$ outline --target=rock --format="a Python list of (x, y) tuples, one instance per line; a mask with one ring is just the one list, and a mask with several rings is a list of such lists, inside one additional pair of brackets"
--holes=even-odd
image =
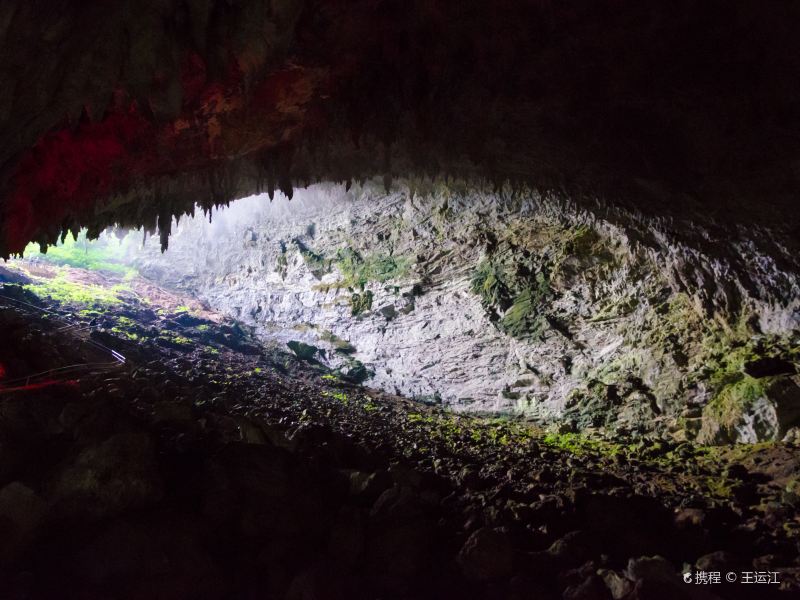
[(696, 569), (700, 571), (725, 571), (733, 562), (733, 558), (731, 554), (725, 551), (716, 551), (702, 556), (695, 561)]
[(623, 556), (634, 556), (658, 552), (670, 543), (677, 543), (669, 534), (673, 531), (672, 516), (659, 501), (654, 498), (638, 494), (634, 495), (613, 495), (606, 493), (589, 493), (576, 499), (576, 509), (583, 517), (586, 529), (596, 537), (602, 538), (607, 552)]
[(462, 571), (467, 578), (478, 581), (486, 581), (511, 575), (513, 564), (513, 553), (512, 546), (507, 534), (499, 530), (485, 527), (475, 531), (467, 540), (458, 555), (457, 561)]
[(351, 471), (348, 476), (349, 484), (349, 493), (354, 496), (361, 496), (375, 499), (383, 492), (392, 485), (392, 480), (390, 475), (385, 471), (370, 473), (359, 471)]
[(632, 590), (634, 586), (633, 582), (614, 571), (605, 569), (599, 569), (598, 574), (602, 579), (614, 600), (619, 600), (627, 596)]
[(665, 559), (659, 556), (631, 558), (628, 563), (625, 573), (628, 578), (633, 581), (645, 580), (654, 581), (664, 581), (673, 582), (677, 581), (678, 576), (673, 566)]
[(357, 564), (365, 547), (366, 527), (366, 515), (359, 509), (344, 505), (339, 511), (333, 523), (328, 544), (329, 554), (333, 560), (350, 567)]
[(793, 377), (780, 376), (763, 380), (765, 383), (752, 379), (727, 388), (713, 401), (705, 407), (703, 415), (703, 424), (696, 441), (702, 444), (753, 443), (763, 441), (773, 441), (782, 439), (791, 428), (800, 424), (800, 387)]
[(185, 403), (169, 400), (156, 402), (153, 408), (153, 419), (155, 423), (174, 424), (179, 424), (193, 422), (194, 418), (191, 406)]
[(484, 482), (478, 470), (474, 466), (466, 465), (459, 472), (456, 476), (456, 480), (460, 487), (476, 490), (478, 490), (485, 488)]
[(685, 508), (677, 511), (674, 519), (676, 526), (680, 529), (689, 529), (702, 527), (706, 519), (706, 513), (702, 509), (694, 508)]
[(34, 491), (19, 482), (13, 482), (0, 489), (0, 559), (4, 562), (12, 562), (35, 538), (43, 524), (47, 509), (46, 504)]
[(595, 575), (591, 575), (584, 580), (579, 584), (570, 586), (565, 589), (562, 596), (563, 600), (607, 600), (609, 597), (609, 592), (604, 584), (602, 579)]
[(398, 313), (394, 305), (386, 305), (379, 309), (380, 314), (388, 321), (392, 320), (396, 317)]
[(422, 504), (417, 492), (412, 488), (405, 486), (396, 485), (383, 492), (375, 502), (370, 512), (370, 518), (376, 520), (390, 520), (411, 519), (419, 517), (423, 511)]
[(236, 421), (238, 424), (241, 435), (241, 441), (246, 444), (263, 445), (270, 443), (270, 441), (261, 426), (257, 423), (249, 419), (242, 417), (236, 417)]
[(320, 349), (315, 346), (297, 341), (291, 341), (286, 344), (293, 353), (299, 358), (303, 360), (310, 361), (314, 360)]
[(509, 583), (510, 594), (507, 600), (557, 600), (558, 594), (551, 590), (553, 581), (545, 581), (546, 578), (529, 574), (513, 576)]
[[(324, 563), (304, 569), (294, 577), (285, 596), (285, 600), (342, 600), (347, 597), (340, 572), (331, 564)], [(254, 590), (255, 594), (260, 590)]]
[(142, 528), (130, 523), (119, 521), (113, 523), (80, 551), (74, 560), (76, 574), (80, 581), (86, 581), (96, 584), (110, 583), (133, 576), (139, 578), (155, 575), (162, 575), (169, 572), (171, 564), (154, 537)]
[(419, 580), (421, 571), (431, 564), (431, 548), (435, 542), (430, 533), (434, 525), (429, 519), (421, 517), (409, 517), (399, 521), (371, 522), (366, 554), (372, 571), (377, 574), (382, 574), (397, 582), (410, 579)]
[(800, 507), (800, 479), (793, 479), (788, 482), (782, 492), (781, 499), (785, 504), (796, 507)]
[(754, 378), (760, 378), (785, 374), (796, 374), (796, 368), (791, 362), (777, 357), (759, 357), (761, 358), (746, 362), (743, 367), (744, 372)]
[(697, 590), (681, 581), (681, 588), (676, 584), (667, 584), (662, 581), (644, 579), (636, 582), (632, 591), (629, 595), (625, 597), (625, 600), (719, 600), (718, 597), (703, 590)]
[(569, 565), (575, 565), (580, 564), (590, 558), (593, 552), (594, 541), (588, 533), (584, 531), (573, 531), (566, 534), (552, 544), (548, 550), (548, 553), (557, 558), (563, 563)]
[(48, 496), (60, 515), (67, 516), (88, 516), (98, 518), (110, 516), (131, 508), (144, 507), (160, 500), (162, 493), (161, 478), (157, 468), (154, 442), (147, 433), (119, 433), (101, 443), (84, 448), (76, 458), (53, 478)]
[[(255, 198), (242, 200), (228, 212), (231, 235), (209, 236), (203, 217), (185, 219), (171, 238), (172, 252), (162, 256), (158, 244), (147, 245), (136, 261), (144, 274), (204, 297), (212, 308), (254, 327), (257, 337), (289, 346), (302, 359), (318, 361), (335, 372), (349, 373), (342, 352), (319, 352), (335, 339), (348, 341), (364, 367), (350, 374), (353, 382), (369, 376), (373, 387), (417, 398), (439, 398), (443, 405), (466, 411), (510, 411), (557, 424), (560, 434), (595, 424), (641, 434), (657, 431), (691, 405), (671, 433), (692, 440), (702, 427), (698, 408), (708, 403), (711, 356), (687, 359), (715, 341), (718, 354), (731, 354), (738, 347), (721, 347), (697, 308), (711, 306), (724, 329), (736, 330), (734, 306), (747, 306), (753, 318), (770, 314), (770, 343), (794, 327), (798, 319), (789, 307), (759, 294), (796, 280), (796, 276), (772, 263), (757, 275), (741, 265), (766, 264), (756, 249), (730, 239), (718, 245), (706, 244), (712, 234), (697, 223), (680, 240), (622, 210), (610, 224), (607, 215), (586, 213), (548, 198), (520, 210), (519, 201), (483, 191), (450, 202), (445, 210), (437, 193), (410, 196), (404, 191), (385, 192), (366, 183), (357, 197), (343, 187), (318, 185), (298, 193), (291, 206), (282, 197), (266, 207)], [(782, 359), (761, 359), (745, 363), (746, 378), (788, 377), (792, 373)], [(315, 236), (301, 246), (286, 241), (299, 239), (310, 221), (316, 223)], [(197, 271), (196, 248), (203, 247), (209, 260)], [(232, 265), (248, 267), (231, 279)], [(774, 353), (790, 356), (782, 341)], [(777, 297), (791, 297), (791, 286)]]
[(782, 441), (786, 443), (795, 445), (796, 446), (800, 446), (800, 427), (794, 426), (789, 429), (784, 436)]

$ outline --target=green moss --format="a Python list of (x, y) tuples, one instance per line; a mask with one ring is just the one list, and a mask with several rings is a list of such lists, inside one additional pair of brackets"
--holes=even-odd
[(500, 319), (500, 326), (503, 331), (516, 338), (540, 338), (548, 326), (545, 317), (542, 313), (542, 304), (549, 292), (549, 287), (542, 273), (538, 273), (536, 281), (536, 285), (528, 288), (515, 297), (511, 306)]
[(22, 288), (42, 298), (47, 298), (61, 303), (86, 305), (97, 308), (120, 303), (119, 292), (125, 290), (124, 286), (105, 287), (71, 281), (64, 272), (60, 272), (50, 279), (40, 279), (33, 283), (23, 284)]
[(138, 341), (140, 338), (138, 334), (133, 332), (127, 331), (117, 327), (111, 329), (112, 332), (124, 337), (131, 341)]
[(501, 263), (489, 259), (485, 259), (479, 263), (471, 280), (471, 291), (479, 296), (491, 319), (496, 320), (501, 331), (519, 339), (540, 338), (548, 325), (545, 315), (546, 302), (550, 295), (549, 280), (544, 271), (529, 273), (519, 269), (514, 270)]
[(723, 386), (704, 410), (704, 417), (713, 419), (726, 428), (731, 428), (740, 423), (743, 418), (752, 408), (755, 402), (766, 395), (766, 389), (773, 378), (755, 379), (742, 373), (738, 373), (735, 380)]
[(116, 325), (110, 330), (114, 333), (131, 341), (137, 341), (141, 339), (140, 328), (136, 322), (129, 318), (122, 316), (116, 318)]
[(363, 256), (355, 250), (348, 248), (337, 250), (335, 262), (343, 276), (343, 280), (338, 284), (342, 287), (364, 288), (370, 282), (383, 283), (387, 281), (402, 278), (407, 274), (410, 266), (410, 259), (383, 254), (379, 254)]
[(184, 348), (192, 347), (195, 343), (191, 339), (168, 330), (161, 331), (158, 337), (168, 345), (175, 347)]
[(717, 477), (707, 477), (704, 481), (706, 491), (710, 496), (721, 499), (728, 499), (732, 497), (736, 486), (735, 483), (723, 476)]
[(471, 288), (472, 292), (480, 296), (483, 304), (488, 307), (500, 305), (505, 301), (505, 291), (502, 282), (502, 276), (499, 267), (486, 258), (479, 263), (471, 280)]
[(281, 278), (281, 279), (285, 279), (288, 269), (288, 264), (287, 253), (285, 245), (281, 242), (281, 252), (277, 258), (277, 271)]
[(331, 261), (327, 259), (321, 254), (314, 251), (308, 247), (299, 240), (293, 240), (298, 249), (304, 262), (315, 277), (319, 279), (325, 274), (330, 272), (331, 266)]
[(360, 293), (353, 293), (349, 300), (351, 308), (351, 316), (357, 316), (372, 309), (373, 293), (368, 290)]
[(403, 278), (408, 273), (411, 263), (409, 259), (386, 254), (378, 254), (362, 256), (357, 250), (347, 247), (337, 250), (335, 257), (329, 259), (305, 246), (301, 241), (295, 240), (297, 245), (306, 264), (317, 278), (331, 271), (331, 266), (335, 264), (342, 275), (341, 279), (335, 282), (316, 285), (314, 289), (322, 291), (346, 288), (362, 289), (370, 282), (384, 283), (391, 280)]
[(332, 398), (340, 402), (345, 405), (349, 405), (349, 399), (346, 393), (342, 392), (335, 392), (323, 391), (321, 396)]

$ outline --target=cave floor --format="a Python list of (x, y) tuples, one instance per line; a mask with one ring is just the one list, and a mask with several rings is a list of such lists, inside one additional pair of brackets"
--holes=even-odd
[[(0, 269), (0, 328), (0, 598), (746, 598), (791, 597), (800, 590), (798, 448), (784, 443), (714, 448), (550, 433), (514, 419), (453, 414), (345, 382), (319, 365), (274, 348), (263, 348), (245, 328), (132, 274), (110, 274), (35, 264)], [(721, 583), (699, 583), (698, 573), (721, 573)], [(781, 583), (741, 583), (757, 573)]]

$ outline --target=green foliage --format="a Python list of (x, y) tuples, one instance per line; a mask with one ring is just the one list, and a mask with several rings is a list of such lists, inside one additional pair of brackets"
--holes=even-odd
[(704, 417), (713, 419), (726, 428), (731, 428), (738, 424), (746, 413), (752, 408), (755, 402), (766, 395), (766, 389), (773, 378), (756, 379), (742, 373), (738, 373), (735, 380), (725, 385), (718, 392), (709, 404), (704, 408)]
[(128, 288), (122, 285), (118, 285), (111, 288), (71, 281), (64, 272), (58, 272), (52, 279), (38, 279), (34, 282), (22, 285), (23, 289), (29, 291), (42, 298), (47, 298), (65, 304), (76, 304), (99, 308), (113, 304), (121, 303), (118, 293)]
[(332, 398), (340, 402), (345, 405), (349, 405), (349, 399), (346, 393), (342, 392), (336, 392), (322, 391), (322, 396)]
[(57, 265), (62, 265), (90, 270), (99, 270), (127, 276), (137, 272), (125, 262), (125, 256), (127, 248), (132, 241), (129, 236), (118, 242), (114, 240), (88, 241), (86, 230), (82, 230), (76, 240), (69, 236), (60, 245), (48, 247), (46, 253), (39, 253), (37, 244), (29, 244), (24, 253), (29, 258), (33, 258)]
[(295, 245), (297, 246), (303, 260), (306, 265), (315, 277), (319, 279), (325, 274), (330, 272), (331, 265), (331, 261), (327, 259), (322, 255), (312, 250), (299, 240), (294, 240)]
[(380, 283), (401, 278), (407, 274), (410, 266), (410, 259), (382, 254), (370, 255), (362, 257), (357, 251), (350, 248), (338, 249), (335, 260), (336, 264), (343, 276), (343, 280), (339, 283), (340, 287), (364, 288), (368, 282), (374, 281)]
[(353, 293), (349, 300), (351, 307), (351, 316), (357, 316), (372, 309), (373, 293), (368, 290), (360, 293)]
[(551, 294), (549, 280), (543, 270), (530, 275), (523, 275), (489, 259), (484, 259), (477, 267), (471, 281), (471, 291), (480, 296), (483, 306), (490, 312), (490, 318), (497, 320), (500, 330), (514, 337), (521, 339), (540, 337), (547, 327), (545, 312), (546, 303)]
[(193, 346), (194, 342), (189, 338), (180, 335), (170, 330), (164, 330), (160, 332), (158, 338), (170, 346), (185, 349)]
[(326, 291), (333, 289), (350, 288), (363, 290), (367, 283), (372, 282), (384, 283), (391, 280), (402, 278), (408, 273), (411, 263), (407, 258), (384, 254), (379, 254), (362, 256), (358, 251), (348, 247), (340, 248), (332, 259), (327, 258), (304, 245), (300, 240), (294, 240), (304, 261), (314, 275), (318, 278), (331, 271), (331, 267), (334, 263), (341, 273), (342, 277), (338, 282), (316, 285), (315, 289)]
[(543, 334), (547, 326), (547, 321), (541, 311), (541, 307), (549, 292), (549, 287), (546, 279), (542, 273), (538, 273), (534, 286), (528, 288), (515, 297), (513, 303), (500, 320), (500, 328), (510, 335), (517, 338), (533, 337), (538, 338)]
[(472, 292), (480, 296), (484, 305), (488, 307), (500, 305), (505, 301), (505, 294), (504, 287), (501, 282), (502, 276), (497, 267), (489, 259), (485, 259), (479, 263), (471, 280), (471, 288)]
[(734, 482), (723, 476), (707, 477), (704, 482), (707, 493), (716, 498), (727, 499), (732, 497), (735, 489), (737, 487)]
[(131, 319), (123, 316), (121, 316), (116, 318), (116, 325), (111, 330), (113, 333), (126, 338), (130, 341), (139, 341), (140, 337), (139, 327), (137, 323)]
[(654, 457), (660, 453), (661, 449), (657, 444), (647, 445), (641, 443), (637, 444), (623, 444), (605, 440), (593, 438), (579, 433), (561, 433), (549, 432), (541, 439), (544, 444), (557, 449), (579, 455), (589, 454), (588, 455), (612, 457), (635, 454), (641, 458)]

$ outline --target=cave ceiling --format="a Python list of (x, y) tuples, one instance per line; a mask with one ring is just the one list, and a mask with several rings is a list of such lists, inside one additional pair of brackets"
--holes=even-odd
[(84, 226), (95, 232), (112, 223), (160, 228), (165, 239), (172, 216), (256, 192), (282, 190), (320, 180), (341, 181), (434, 177), (562, 191), (581, 198), (603, 197), (657, 216), (694, 213), (733, 223), (765, 223), (790, 240), (800, 238), (795, 215), (800, 162), (800, 38), (796, 34), (800, 5), (794, 2), (692, 1), (649, 3), (618, 0), (537, 1), (393, 0), (135, 0), (108, 2), (80, 0), (3, 0), (0, 13), (0, 256), (21, 252), (28, 242), (52, 243), (65, 232)]

